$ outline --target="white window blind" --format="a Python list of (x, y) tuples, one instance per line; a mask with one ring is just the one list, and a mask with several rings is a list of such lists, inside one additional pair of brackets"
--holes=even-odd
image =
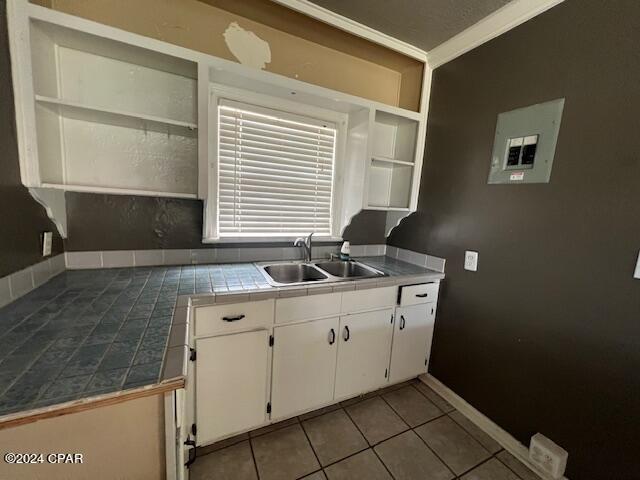
[(313, 233), (331, 236), (333, 180), (335, 156), (336, 126), (321, 121), (229, 101), (221, 101), (218, 110), (218, 157), (219, 161), (218, 182), (218, 232), (220, 236), (292, 236)]

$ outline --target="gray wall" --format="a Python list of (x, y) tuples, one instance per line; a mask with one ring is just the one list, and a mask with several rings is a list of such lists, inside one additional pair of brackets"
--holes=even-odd
[(41, 244), (40, 235), (45, 231), (54, 231), (53, 254), (60, 253), (63, 249), (62, 240), (57, 234), (54, 224), (48, 219), (44, 210), (30, 195), (21, 183), (15, 121), (14, 105), (9, 52), (6, 23), (6, 3), (0, 0), (0, 278), (44, 260), (41, 254)]
[[(539, 430), (569, 451), (569, 479), (640, 479), (640, 280), (631, 279), (640, 244), (640, 1), (568, 0), (531, 21), (436, 70), (430, 106), (425, 161), (418, 212), (406, 219), (390, 236), (389, 244), (447, 258), (447, 277), (442, 292), (434, 341), (431, 373), (525, 444)], [(528, 185), (486, 185), (497, 113), (561, 97), (567, 97), (550, 184)], [(462, 269), (465, 249), (479, 250), (479, 271), (473, 274)]]
[[(203, 203), (197, 200), (177, 199), (67, 192), (68, 238), (65, 243), (65, 248), (69, 251), (168, 249), (174, 248), (189, 249), (212, 247), (201, 242), (202, 234)], [(356, 244), (384, 244), (386, 240), (385, 235), (385, 212), (373, 211), (364, 211), (355, 216), (345, 231), (344, 238)], [(284, 245), (272, 242), (250, 243), (251, 247)], [(219, 247), (238, 247), (244, 244), (220, 244)]]

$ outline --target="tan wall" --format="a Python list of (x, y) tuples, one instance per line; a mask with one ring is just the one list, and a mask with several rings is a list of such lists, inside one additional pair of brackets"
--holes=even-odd
[(106, 480), (124, 479), (147, 480), (157, 480), (165, 478), (164, 436), (164, 418), (163, 395), (159, 395), (133, 400), (118, 404), (40, 421), (0, 431), (0, 453), (3, 457), (8, 452), (21, 453), (83, 453), (84, 464), (55, 465), (46, 463), (31, 465), (8, 465), (0, 458), (0, 479), (24, 480), (73, 480), (77, 479)]
[(267, 0), (255, 0), (231, 3), (227, 0), (157, 0), (32, 0), (58, 10), (143, 35), (230, 60), (236, 60), (224, 41), (223, 34), (231, 22), (237, 22), (242, 28), (253, 32), (270, 45), (272, 59), (266, 70), (317, 85), (391, 105), (414, 110), (418, 109), (421, 82), (416, 80), (416, 71), (422, 78), (420, 62), (286, 9)]

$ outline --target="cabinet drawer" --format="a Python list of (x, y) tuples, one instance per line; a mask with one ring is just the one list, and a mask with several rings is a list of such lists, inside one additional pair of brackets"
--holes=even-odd
[(246, 330), (250, 330), (262, 327), (268, 328), (273, 324), (274, 312), (274, 299), (270, 299), (261, 301), (233, 304), (228, 304), (198, 307), (195, 307), (194, 317), (195, 319), (195, 335), (200, 336)]
[(427, 283), (423, 284), (405, 286), (401, 287), (400, 300), (400, 306), (407, 306), (425, 303), (435, 302), (437, 299), (439, 287), (439, 283)]
[(343, 293), (342, 304), (342, 312), (347, 313), (360, 311), (373, 310), (386, 307), (395, 306), (397, 298), (397, 286), (377, 288), (363, 290), (356, 290)]
[(278, 324), (309, 319), (313, 319), (324, 318), (334, 316), (340, 313), (341, 301), (341, 293), (324, 294), (286, 298), (277, 299), (276, 304), (276, 313), (275, 320)]

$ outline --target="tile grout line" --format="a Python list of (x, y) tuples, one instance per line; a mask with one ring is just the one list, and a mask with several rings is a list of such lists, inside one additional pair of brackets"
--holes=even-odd
[[(58, 339), (55, 339), (38, 355), (28, 365), (16, 379), (5, 389), (0, 397), (7, 393), (11, 387), (18, 383), (18, 382), (29, 370), (48, 350)], [(73, 354), (65, 361), (63, 366), (50, 383), (45, 390), (35, 397), (28, 405), (30, 407), (36, 403), (44, 394), (53, 383), (58, 379), (60, 374), (64, 369), (70, 359), (79, 349), (81, 345), (79, 345), (73, 350)], [(71, 300), (65, 304), (55, 316), (47, 321), (33, 333), (33, 335), (50, 323), (53, 319), (58, 317), (71, 303), (82, 295), (88, 289), (85, 287)], [(44, 308), (48, 304), (68, 291), (70, 288), (65, 288), (60, 294), (56, 296), (40, 308)], [(16, 350), (29, 341), (30, 335), (26, 340), (13, 350), (9, 355), (13, 354)], [(28, 315), (20, 324), (27, 320), (32, 315)], [(103, 292), (108, 286), (108, 285), (101, 291)], [(35, 313), (41, 309), (37, 309)]]
[[(369, 447), (378, 460), (379, 460), (392, 479), (395, 479), (395, 477), (391, 472), (387, 466), (377, 453), (374, 448), (376, 446), (383, 442), (400, 435), (410, 430), (410, 427), (407, 425), (407, 430), (406, 430), (383, 440), (373, 445), (369, 441), (356, 423), (345, 408), (345, 412), (349, 418), (364, 438), (367, 443), (371, 446)], [(382, 396), (379, 394), (371, 398), (375, 398), (377, 397), (382, 399)], [(403, 423), (407, 423), (402, 419), (401, 419)], [(385, 404), (384, 400), (382, 400)]]
[[(456, 474), (451, 468), (426, 442), (415, 430), (415, 429), (432, 422), (447, 415), (448, 414), (444, 413), (439, 416), (421, 424), (414, 427), (409, 427), (409, 430), (413, 432), (425, 445), (442, 463), (449, 471), (453, 474), (454, 478), (458, 478)], [(395, 411), (384, 398), (381, 394), (382, 399), (395, 413)], [(392, 438), (406, 432), (406, 431), (388, 439)], [(427, 397), (423, 395), (427, 400), (431, 401)], [(418, 389), (414, 389), (420, 393)]]
[[(69, 356), (63, 367), (60, 370), (51, 382), (47, 390), (43, 391), (33, 402), (34, 404), (41, 399), (48, 389), (51, 386), (58, 380), (73, 356), (83, 347), (84, 343), (104, 317), (108, 309), (106, 309), (98, 322), (91, 331), (85, 338), (73, 351)], [(90, 305), (93, 305), (109, 288), (117, 276), (113, 276), (103, 289), (101, 290), (99, 295), (82, 311), (85, 312), (89, 309)], [(111, 342), (103, 354), (100, 358), (101, 363), (113, 342)], [(87, 383), (87, 387), (97, 372), (97, 370), (92, 373)], [(119, 295), (109, 304), (109, 308), (115, 304), (120, 295)], [(76, 298), (80, 297), (87, 289), (85, 288)], [(70, 377), (61, 377), (64, 378), (70, 378), (81, 375), (75, 375)], [(84, 393), (86, 386), (81, 390), (83, 391), (77, 393)], [(55, 402), (55, 399), (50, 399), (54, 402)], [(121, 327), (117, 330), (119, 331)]]
[[(522, 480), (522, 477), (519, 476), (515, 470), (503, 461), (498, 457), (497, 458), (498, 453), (502, 453), (503, 451), (508, 453), (511, 455), (506, 449), (502, 449), (501, 451), (496, 453), (494, 456), (497, 460), (511, 472), (519, 479)], [(523, 464), (514, 455), (514, 457), (518, 462), (519, 463), (523, 465), (523, 467), (528, 468)]]
[[(486, 447), (477, 439), (475, 437), (472, 433), (461, 424), (454, 419), (450, 414), (454, 412), (462, 413), (457, 410), (452, 411), (444, 414), (447, 416), (457, 425), (461, 428), (473, 438), (484, 448), (493, 456), (494, 456), (504, 450), (501, 445), (496, 442), (500, 448), (497, 452), (493, 453)], [(495, 441), (485, 432), (476, 425), (477, 429), (478, 428), (484, 433), (492, 440)], [(466, 418), (468, 417), (463, 417)]]
[[(443, 413), (437, 417), (433, 418), (428, 421), (402, 431), (383, 440), (372, 445), (368, 441), (360, 428), (342, 405), (334, 410), (320, 414), (301, 421), (300, 416), (292, 417), (296, 422), (280, 427), (276, 429), (259, 435), (255, 437), (251, 436), (251, 432), (247, 432), (248, 438), (241, 438), (236, 442), (225, 446), (210, 453), (218, 452), (220, 451), (248, 440), (250, 444), (255, 469), (259, 479), (257, 463), (253, 449), (253, 439), (278, 431), (284, 428), (296, 425), (296, 423), (300, 425), (307, 441), (320, 467), (320, 468), (302, 476), (301, 478), (321, 472), (325, 472), (326, 469), (345, 460), (371, 449), (386, 470), (391, 476), (391, 478), (395, 478), (385, 463), (375, 450), (375, 447), (396, 437), (411, 431), (420, 438), (423, 443), (447, 469), (453, 475), (452, 479), (459, 479), (494, 458), (516, 475), (517, 478), (521, 480), (519, 476), (499, 459), (497, 455), (503, 451), (502, 449), (494, 454), (487, 451), (490, 455), (488, 458), (476, 464), (459, 475), (452, 471), (448, 464), (435, 452), (431, 448), (424, 440), (421, 436), (416, 433), (415, 429), (434, 421), (443, 417), (447, 417), (457, 409), (447, 413)], [(342, 409), (346, 415), (354, 426), (367, 442), (367, 447), (339, 459), (326, 465), (322, 465), (313, 445), (304, 426), (304, 422), (327, 414), (335, 412)], [(377, 394), (361, 401), (379, 397), (404, 421), (394, 408), (384, 399), (382, 394)], [(467, 434), (471, 434), (460, 426)], [(285, 422), (290, 419), (286, 419), (281, 422)], [(362, 402), (355, 402), (355, 405)], [(458, 425), (453, 419), (451, 420)]]
[(322, 463), (319, 458), (317, 453), (316, 452), (305, 428), (303, 423), (298, 421), (298, 425), (299, 424), (312, 451), (321, 470), (323, 467)]
[[(254, 467), (255, 472), (258, 480), (260, 479), (260, 475), (258, 469), (257, 462), (255, 456), (255, 452), (254, 452), (252, 439), (249, 435), (247, 439), (250, 449)], [(231, 446), (236, 445), (241, 442), (239, 442), (224, 448), (227, 448)], [(197, 448), (195, 453), (196, 457), (194, 458), (197, 458)], [(210, 452), (213, 453), (215, 452)]]

